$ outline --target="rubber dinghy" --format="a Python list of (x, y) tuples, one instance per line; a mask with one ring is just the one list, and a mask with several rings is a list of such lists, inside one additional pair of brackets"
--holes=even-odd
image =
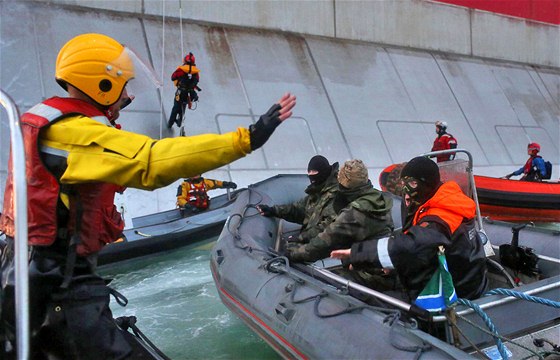
[[(293, 264), (280, 255), (283, 237), (293, 233), (297, 225), (260, 216), (255, 208), (257, 204), (282, 204), (301, 198), (308, 182), (305, 176), (300, 177), (301, 184), (287, 191), (282, 175), (276, 179), (277, 185), (266, 191), (251, 188), (238, 195), (233, 211), (211, 253), (211, 271), (222, 302), (283, 357), (302, 359), (333, 359), (337, 358), (358, 359), (412, 359), (424, 354), (426, 359), (450, 359), (480, 357), (477, 351), (484, 351), (487, 357), (498, 360), (501, 355), (519, 358), (552, 350), (552, 344), (557, 347), (560, 318), (560, 261), (547, 252), (547, 257), (535, 255), (535, 249), (548, 250), (542, 245), (554, 240), (556, 249), (559, 238), (557, 233), (533, 231), (518, 225), (511, 244), (512, 224), (487, 224), (491, 229), (490, 234), (501, 239), (493, 249), (496, 254), (488, 258), (491, 288), (497, 292), (469, 303), (458, 305), (448, 314), (431, 315), (419, 308), (347, 280), (337, 275), (340, 263), (330, 258), (311, 264)], [(503, 340), (512, 337), (514, 343), (524, 344), (527, 351)], [(532, 336), (539, 339), (538, 347), (532, 344)], [(537, 304), (528, 300), (541, 300), (545, 304)], [(500, 249), (505, 257), (501, 261)]]
[(99, 255), (98, 265), (105, 265), (138, 257), (150, 255), (194, 244), (219, 235), (224, 224), (231, 211), (236, 195), (241, 190), (212, 198), (208, 209), (197, 213), (193, 212), (182, 213), (178, 208), (135, 218), (132, 219), (133, 228), (125, 229), (122, 237), (119, 241), (109, 244), (103, 248)]
[[(213, 197), (209, 208), (203, 212), (182, 214), (179, 209), (174, 209), (139, 217), (132, 219), (133, 228), (123, 230), (122, 240), (105, 246), (99, 254), (99, 265), (106, 265), (142, 256), (147, 256), (185, 246), (193, 245), (211, 238), (217, 237), (220, 233), (226, 220), (230, 214), (237, 195), (244, 190), (240, 189), (233, 192)], [(281, 181), (275, 176), (251, 185), (252, 189), (269, 193), (274, 187), (278, 186), (285, 191), (297, 191), (300, 195), (306, 187), (305, 182), (300, 181), (306, 176), (292, 175), (283, 175)]]

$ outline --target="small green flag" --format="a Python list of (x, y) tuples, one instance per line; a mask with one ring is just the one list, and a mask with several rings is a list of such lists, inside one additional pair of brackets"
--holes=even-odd
[(440, 247), (440, 251), (438, 253), (438, 267), (433, 275), (415, 301), (416, 305), (431, 312), (436, 313), (440, 312), (448, 307), (457, 301), (457, 297), (453, 283), (452, 277), (448, 269), (446, 258), (444, 252), (443, 247)]

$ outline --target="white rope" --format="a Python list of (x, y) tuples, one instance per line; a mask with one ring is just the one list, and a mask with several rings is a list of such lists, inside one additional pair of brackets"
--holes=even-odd
[[(165, 66), (165, 8), (165, 0), (162, 0), (162, 53), (161, 78), (163, 82), (165, 78), (164, 70)], [(164, 138), (163, 137), (163, 127), (166, 123), (166, 119), (164, 117), (163, 105), (164, 93), (165, 86), (163, 83), (161, 91), (160, 112), (160, 139)]]
[(179, 1), (180, 11), (180, 32), (181, 50), (181, 64), (182, 62), (182, 57), (184, 56), (183, 39), (183, 34), (182, 15), (182, 0), (177, 0)]

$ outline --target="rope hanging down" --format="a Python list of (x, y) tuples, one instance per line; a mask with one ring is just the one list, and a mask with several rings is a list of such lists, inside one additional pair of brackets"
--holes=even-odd
[[(490, 331), (495, 340), (498, 351), (503, 359), (508, 359), (507, 351), (495, 326), (489, 316), (475, 303), (469, 300), (463, 299), (458, 299), (459, 304), (467, 306), (475, 311), (484, 321), (487, 327)], [(511, 296), (519, 299), (550, 306), (556, 308), (560, 308), (560, 302), (529, 295), (524, 293), (507, 289), (497, 288), (499, 289), (494, 289), (485, 294), (486, 296), (493, 295), (500, 295)]]

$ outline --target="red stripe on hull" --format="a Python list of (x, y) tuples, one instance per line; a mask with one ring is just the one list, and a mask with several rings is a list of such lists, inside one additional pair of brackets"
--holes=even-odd
[(503, 179), (483, 176), (475, 175), (474, 177), (477, 190), (478, 189), (485, 189), (506, 192), (524, 193), (550, 195), (560, 195), (560, 183), (544, 182), (528, 182), (524, 181)]
[(303, 354), (279, 334), (271, 328), (256, 315), (248, 309), (223, 288), (219, 285), (216, 267), (212, 261), (211, 266), (212, 274), (217, 288), (224, 303), (230, 310), (240, 316), (243, 321), (264, 340), (280, 354), (285, 358), (304, 359), (308, 359), (308, 357)]

